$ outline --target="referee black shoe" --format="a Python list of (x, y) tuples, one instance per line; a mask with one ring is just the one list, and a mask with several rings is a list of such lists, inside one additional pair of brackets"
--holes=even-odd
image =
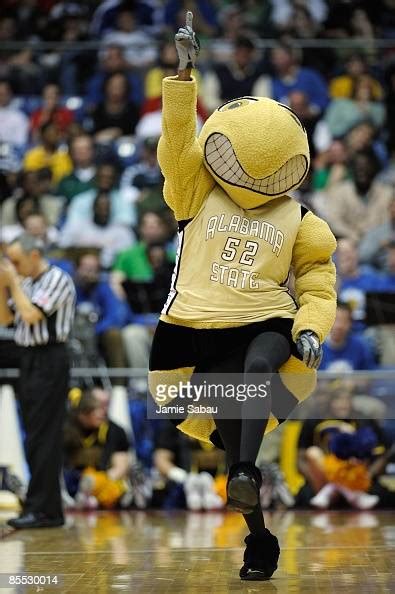
[(57, 527), (64, 525), (64, 517), (62, 516), (54, 518), (51, 518), (42, 513), (30, 513), (32, 512), (21, 515), (18, 518), (14, 518), (7, 521), (7, 524), (12, 527), (18, 529), (42, 528)]

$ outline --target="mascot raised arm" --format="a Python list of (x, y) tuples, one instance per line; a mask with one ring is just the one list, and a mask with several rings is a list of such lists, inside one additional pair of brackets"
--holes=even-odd
[[(250, 532), (245, 541), (244, 564), (240, 571), (241, 580), (262, 580), (270, 578), (277, 566), (280, 551), (277, 539), (265, 526), (259, 496), (262, 479), (255, 462), (264, 435), (285, 419), (296, 405), (312, 393), (322, 353), (321, 345), (334, 321), (336, 305), (335, 270), (331, 257), (337, 244), (327, 224), (289, 196), (289, 192), (298, 188), (308, 173), (310, 161), (306, 131), (297, 117), (288, 107), (268, 98), (246, 96), (234, 99), (220, 106), (206, 121), (198, 137), (196, 133), (196, 80), (190, 75), (200, 48), (192, 27), (192, 14), (188, 12), (186, 25), (174, 36), (180, 61), (178, 75), (163, 79), (163, 103), (162, 134), (158, 148), (158, 159), (165, 178), (164, 197), (178, 222), (179, 245), (169, 296), (163, 308), (153, 341), (150, 359), (149, 386), (153, 398), (158, 402), (158, 385), (173, 386), (190, 380), (197, 371), (252, 374), (273, 374), (271, 397), (263, 399), (261, 414), (246, 415), (241, 405), (239, 418), (210, 418), (193, 415), (178, 421), (178, 428), (193, 437), (225, 448), (229, 469), (227, 487), (228, 507), (243, 514)], [(287, 282), (292, 271), (294, 278), (295, 298), (290, 294)]]

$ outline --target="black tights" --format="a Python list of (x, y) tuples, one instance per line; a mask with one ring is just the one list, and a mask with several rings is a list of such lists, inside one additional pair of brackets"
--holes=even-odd
[[(248, 400), (241, 405), (241, 418), (233, 419), (215, 419), (216, 426), (224, 445), (226, 451), (228, 466), (245, 461), (255, 463), (272, 407), (271, 399), (269, 395), (262, 400), (262, 409), (260, 418), (248, 418)], [(290, 346), (288, 340), (281, 334), (274, 332), (264, 332), (252, 340), (245, 353), (237, 353), (225, 361), (215, 364), (210, 371), (222, 373), (238, 373), (242, 369), (244, 374), (267, 373), (275, 373), (288, 359), (290, 355)], [(250, 514), (243, 515), (251, 533), (258, 535), (262, 533), (265, 527), (262, 511), (260, 505)], [(283, 397), (293, 403), (294, 397), (282, 386)]]

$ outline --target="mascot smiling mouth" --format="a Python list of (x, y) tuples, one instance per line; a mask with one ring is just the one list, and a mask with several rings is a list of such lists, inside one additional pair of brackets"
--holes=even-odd
[(205, 155), (206, 161), (212, 171), (222, 180), (232, 185), (248, 189), (254, 192), (263, 194), (267, 196), (281, 196), (291, 189), (299, 185), (305, 175), (308, 164), (307, 158), (301, 154), (296, 155), (289, 160), (278, 170), (274, 173), (270, 175), (260, 179), (255, 178), (246, 173), (237, 158), (234, 151), (230, 140), (223, 134), (216, 132), (209, 136), (205, 144)]

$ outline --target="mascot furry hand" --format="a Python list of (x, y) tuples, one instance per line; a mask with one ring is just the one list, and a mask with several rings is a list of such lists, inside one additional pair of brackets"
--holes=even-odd
[[(288, 107), (268, 98), (247, 96), (226, 102), (210, 116), (196, 138), (196, 80), (189, 75), (199, 50), (189, 14), (186, 26), (176, 34), (176, 44), (180, 59), (179, 75), (163, 79), (162, 135), (158, 147), (158, 159), (165, 178), (164, 197), (179, 223), (179, 248), (170, 293), (160, 319), (168, 324), (193, 328), (232, 328), (276, 318), (293, 319), (292, 336), (297, 350), (279, 370), (282, 381), (299, 401), (307, 397), (314, 388), (321, 355), (321, 345), (332, 326), (336, 310), (335, 271), (331, 258), (337, 244), (327, 224), (289, 196), (289, 192), (298, 188), (307, 175), (310, 161), (306, 131), (297, 117)], [(150, 391), (154, 398), (159, 384), (175, 384), (189, 379), (195, 367), (181, 365), (176, 369), (170, 369), (164, 366), (151, 369), (149, 377)], [(207, 441), (214, 427), (214, 420), (189, 417), (178, 427), (193, 437)], [(295, 276), (296, 303), (287, 286), (290, 270)], [(272, 430), (278, 422), (271, 416), (266, 432)], [(174, 344), (162, 344), (163, 352), (176, 348)]]

